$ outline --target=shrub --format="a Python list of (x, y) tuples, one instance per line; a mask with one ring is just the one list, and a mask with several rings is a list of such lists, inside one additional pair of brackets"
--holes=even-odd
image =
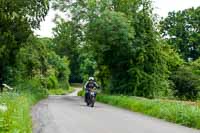
[(35, 99), (34, 101), (36, 102), (37, 101), (40, 99), (41, 99), (47, 96), (48, 94), (47, 95), (47, 90), (42, 84), (40, 79), (36, 78), (35, 78), (31, 80), (18, 81), (17, 87), (16, 85), (15, 87), (18, 93), (23, 93), (33, 95)]
[(180, 68), (171, 75), (171, 78), (174, 84), (174, 88), (175, 92), (174, 91), (175, 96), (179, 97), (180, 99), (191, 100), (196, 100), (198, 97), (200, 89), (200, 75), (193, 73), (193, 70), (188, 66), (184, 66)]
[(59, 84), (58, 83), (57, 77), (56, 79), (55, 75), (51, 75), (48, 79), (47, 77), (47, 88), (50, 89), (54, 89), (58, 88)]

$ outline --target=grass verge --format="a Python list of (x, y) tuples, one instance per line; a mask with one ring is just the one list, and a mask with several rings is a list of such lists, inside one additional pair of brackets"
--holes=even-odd
[(116, 106), (127, 109), (131, 111), (138, 112), (151, 116), (158, 118), (163, 119), (167, 121), (175, 123), (194, 128), (200, 129), (200, 107), (198, 106), (190, 105), (178, 102), (172, 102), (160, 100), (151, 100), (143, 98), (134, 97), (120, 96), (100, 95), (97, 96), (97, 101)]
[(32, 95), (28, 93), (12, 93), (6, 92), (1, 94), (0, 95), (0, 132), (5, 133), (32, 133), (32, 119), (30, 114), (31, 106), (44, 97), (40, 95)]

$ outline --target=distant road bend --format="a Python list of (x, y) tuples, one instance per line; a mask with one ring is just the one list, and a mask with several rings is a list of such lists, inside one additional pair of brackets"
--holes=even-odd
[(174, 124), (170, 123), (157, 119), (141, 115), (142, 114), (135, 113), (100, 103), (96, 103), (96, 106), (93, 108), (86, 107), (84, 103), (82, 98), (75, 96), (74, 92), (73, 95), (63, 96), (51, 96), (47, 99), (42, 101), (35, 106), (32, 110), (33, 122), (33, 133), (200, 133), (199, 130), (192, 129)]

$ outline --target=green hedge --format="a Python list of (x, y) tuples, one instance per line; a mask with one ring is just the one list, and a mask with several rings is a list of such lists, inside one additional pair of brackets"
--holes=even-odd
[(200, 129), (200, 107), (192, 105), (189, 105), (182, 102), (173, 102), (161, 100), (151, 100), (143, 98), (134, 97), (120, 96), (98, 95), (96, 100), (107, 104), (113, 105), (127, 109), (135, 112), (139, 112), (144, 114), (162, 119), (179, 124), (186, 126), (195, 128)]

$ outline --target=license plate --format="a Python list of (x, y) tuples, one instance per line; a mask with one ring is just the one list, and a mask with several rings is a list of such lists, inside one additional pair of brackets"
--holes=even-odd
[(95, 92), (91, 92), (91, 95), (95, 95)]

